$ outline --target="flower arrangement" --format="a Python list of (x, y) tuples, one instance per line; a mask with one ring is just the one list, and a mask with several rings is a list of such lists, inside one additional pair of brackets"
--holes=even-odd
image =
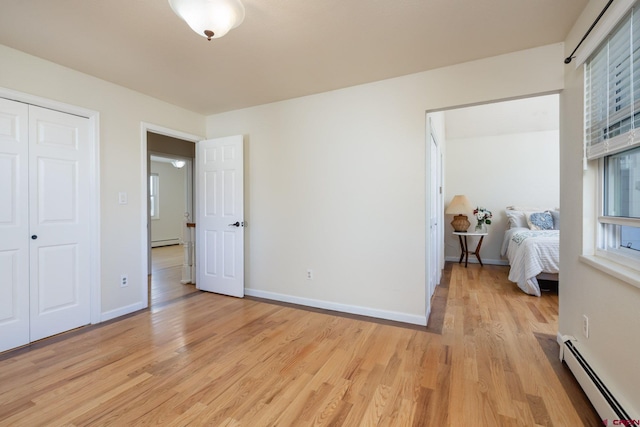
[(476, 207), (473, 213), (476, 218), (477, 222), (476, 228), (477, 230), (485, 228), (485, 224), (490, 225), (491, 224), (492, 212), (482, 207)]

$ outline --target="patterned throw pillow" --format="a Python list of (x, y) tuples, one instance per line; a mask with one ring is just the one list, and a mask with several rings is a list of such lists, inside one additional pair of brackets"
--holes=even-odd
[(527, 213), (527, 222), (531, 230), (550, 230), (554, 228), (553, 218), (550, 212), (546, 211), (547, 212), (537, 212)]

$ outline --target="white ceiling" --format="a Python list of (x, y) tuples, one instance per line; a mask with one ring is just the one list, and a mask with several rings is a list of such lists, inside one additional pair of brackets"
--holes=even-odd
[(245, 22), (224, 37), (210, 41), (194, 33), (171, 9), (167, 0), (0, 0), (0, 43), (203, 114), (210, 114), (302, 96), (427, 70), (562, 41), (588, 0), (243, 0), (246, 10)]

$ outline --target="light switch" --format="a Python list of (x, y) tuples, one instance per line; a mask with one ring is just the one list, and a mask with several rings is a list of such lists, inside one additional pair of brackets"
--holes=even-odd
[(123, 205), (128, 203), (127, 198), (127, 193), (125, 192), (119, 192), (118, 197), (119, 204)]

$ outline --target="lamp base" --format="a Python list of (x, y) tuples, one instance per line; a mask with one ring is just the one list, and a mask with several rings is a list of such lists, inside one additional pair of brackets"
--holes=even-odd
[(454, 218), (451, 223), (452, 226), (456, 232), (466, 232), (470, 225), (471, 225), (466, 215), (455, 215)]

